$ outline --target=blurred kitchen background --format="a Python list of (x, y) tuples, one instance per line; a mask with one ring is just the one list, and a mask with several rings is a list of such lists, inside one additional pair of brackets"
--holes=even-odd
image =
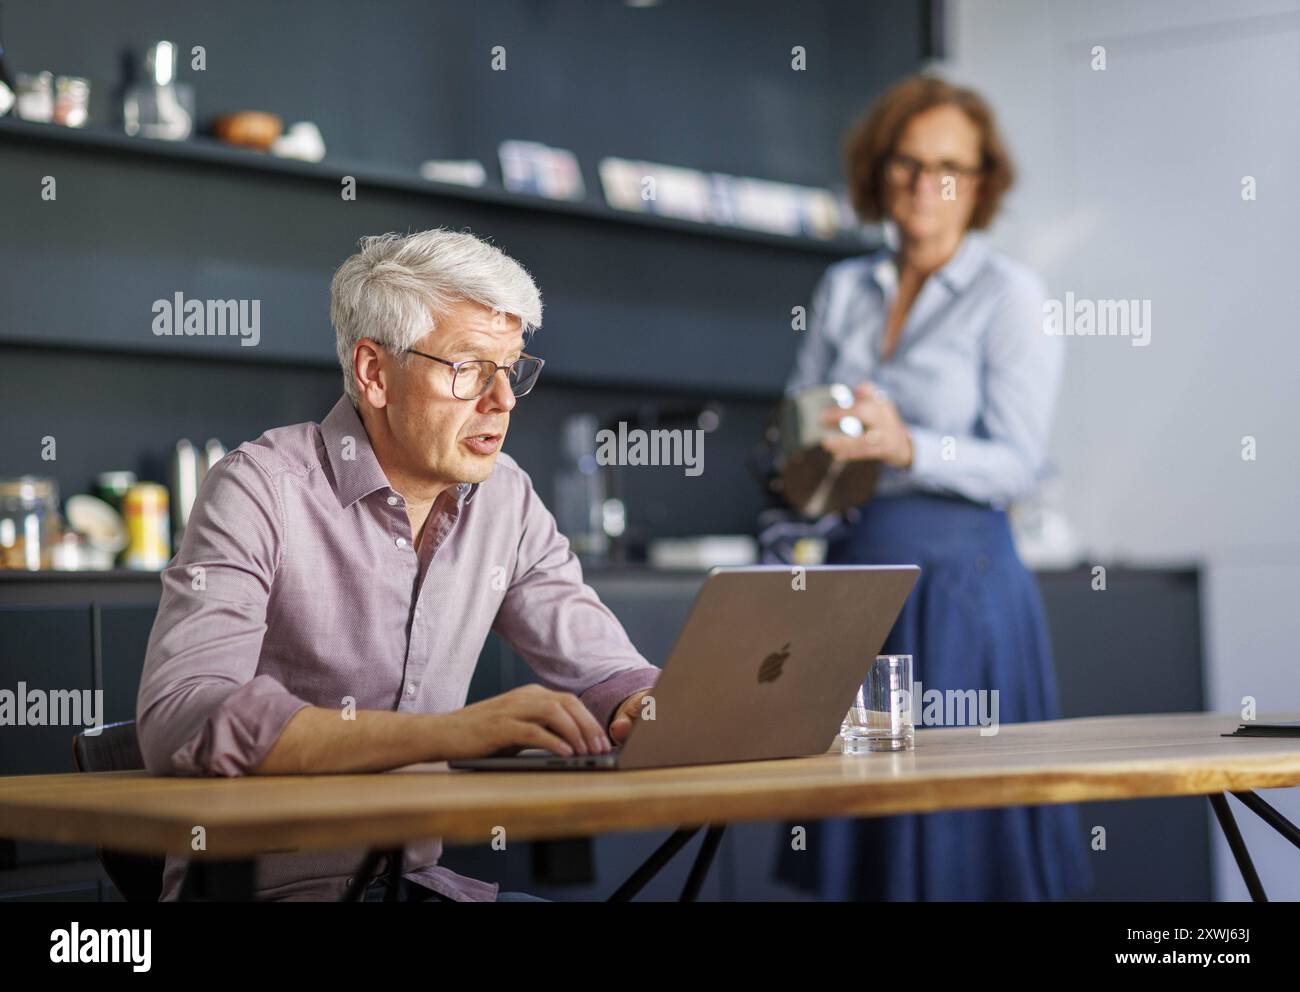
[[(0, 44), (14, 102), (0, 118), (0, 545), (0, 684), (103, 687), (111, 719), (129, 719), (167, 547), (157, 549), (208, 460), (274, 426), (323, 418), (342, 390), (328, 313), (328, 278), (363, 235), (445, 226), (486, 236), (532, 271), (545, 299), (545, 323), (531, 350), (548, 360), (539, 387), (518, 406), (506, 445), (560, 515), (575, 491), (594, 492), (600, 511), (574, 540), (590, 550), (588, 574), (650, 659), (661, 664), (707, 563), (754, 555), (761, 512), (773, 502), (758, 477), (764, 429), (800, 341), (790, 318), (827, 266), (880, 244), (880, 231), (855, 227), (843, 206), (840, 143), (847, 126), (894, 80), (928, 67), (982, 90), (998, 112), (1022, 174), (994, 239), (1043, 274), (1053, 296), (1152, 299), (1152, 344), (1135, 349), (1127, 338), (1071, 338), (1044, 491), (1016, 509), (1017, 536), (1047, 600), (1066, 715), (1238, 709), (1249, 694), (1263, 713), (1300, 707), (1297, 526), (1296, 249), (1299, 198), (1288, 173), (1300, 154), (1300, 7), (1294, 2), (991, 0), (727, 1), (493, 0), (471, 3), (228, 0), (221, 4), (80, 0), (0, 3)], [(1107, 824), (1110, 850), (1094, 859), (1098, 899), (1244, 898), (1245, 890), (1200, 798), (1085, 806), (1085, 826)], [(636, 835), (524, 848), (502, 885), (571, 899), (603, 892), (654, 844)], [(587, 444), (594, 428), (618, 422), (707, 429), (704, 472), (652, 466), (591, 474)], [(114, 898), (90, 851), (0, 844), (0, 898)], [(767, 878), (779, 824), (729, 830), (712, 898), (808, 898)], [(156, 336), (152, 306), (183, 298), (260, 300), (260, 338)], [(1249, 814), (1238, 818), (1271, 897), (1300, 899), (1300, 865), (1283, 840)], [(48, 748), (0, 753), (0, 774), (68, 770), (66, 730), (49, 729)], [(471, 695), (499, 692), (531, 674), (504, 644), (488, 645)], [(120, 524), (84, 495), (135, 504), (147, 526), (124, 547)], [(626, 182), (647, 172), (660, 181), (654, 213)], [(463, 850), (448, 853), (454, 868), (501, 875)], [(1295, 820), (1300, 802), (1285, 793), (1266, 797)], [(1256, 177), (1259, 201), (1242, 201), (1242, 177)], [(1107, 592), (1091, 589), (1093, 566), (1108, 568)], [(1243, 436), (1257, 438), (1257, 460), (1241, 460)], [(23, 542), (34, 512), (41, 537)]]

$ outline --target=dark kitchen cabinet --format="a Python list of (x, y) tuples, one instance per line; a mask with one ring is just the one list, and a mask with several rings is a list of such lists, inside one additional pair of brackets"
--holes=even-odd
[(100, 637), (98, 680), (104, 692), (105, 723), (135, 720), (137, 694), (149, 637), (157, 610), (157, 603), (138, 604), (109, 604), (97, 606)]
[[(24, 694), (38, 691), (47, 699), (45, 719), (54, 719), (51, 704), (56, 700), (72, 701), (71, 693), (78, 694), (77, 711), (67, 708), (61, 716), (85, 719), (89, 715), (78, 710), (87, 702), (94, 706), (94, 680), (92, 610), (89, 602), (54, 606), (0, 605), (0, 689), (14, 693), (19, 708)], [(72, 737), (82, 727), (65, 724), (0, 725), (0, 775), (46, 774), (72, 771)], [(5, 890), (5, 870), (56, 862), (93, 858), (93, 850), (20, 841), (0, 841), (0, 891)]]

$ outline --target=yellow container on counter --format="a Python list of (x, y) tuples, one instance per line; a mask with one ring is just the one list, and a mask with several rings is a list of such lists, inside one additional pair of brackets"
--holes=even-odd
[(142, 482), (131, 487), (124, 496), (122, 508), (128, 532), (128, 543), (124, 555), (124, 563), (128, 569), (155, 571), (163, 569), (170, 559), (169, 494), (165, 487), (156, 483)]

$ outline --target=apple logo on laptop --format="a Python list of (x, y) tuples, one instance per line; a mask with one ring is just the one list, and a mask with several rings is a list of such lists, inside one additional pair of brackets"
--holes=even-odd
[(758, 675), (758, 682), (768, 682), (775, 681), (782, 673), (782, 668), (790, 655), (790, 642), (786, 642), (781, 651), (769, 654), (762, 662)]

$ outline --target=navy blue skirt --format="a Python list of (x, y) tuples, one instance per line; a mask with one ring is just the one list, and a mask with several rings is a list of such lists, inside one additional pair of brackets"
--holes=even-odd
[[(880, 653), (913, 655), (913, 681), (923, 683), (923, 690), (999, 690), (999, 723), (1042, 721), (1060, 717), (1048, 629), (1036, 581), (1017, 556), (1006, 513), (959, 498), (917, 494), (879, 497), (861, 507), (845, 535), (828, 548), (828, 562), (842, 564), (919, 564), (923, 571)], [(782, 850), (776, 870), (777, 878), (815, 891), (823, 900), (1059, 900), (1085, 892), (1091, 885), (1087, 838), (1074, 805), (1050, 805), (857, 819), (839, 818), (807, 824), (807, 850)], [(918, 727), (918, 746), (923, 746), (924, 729)]]

